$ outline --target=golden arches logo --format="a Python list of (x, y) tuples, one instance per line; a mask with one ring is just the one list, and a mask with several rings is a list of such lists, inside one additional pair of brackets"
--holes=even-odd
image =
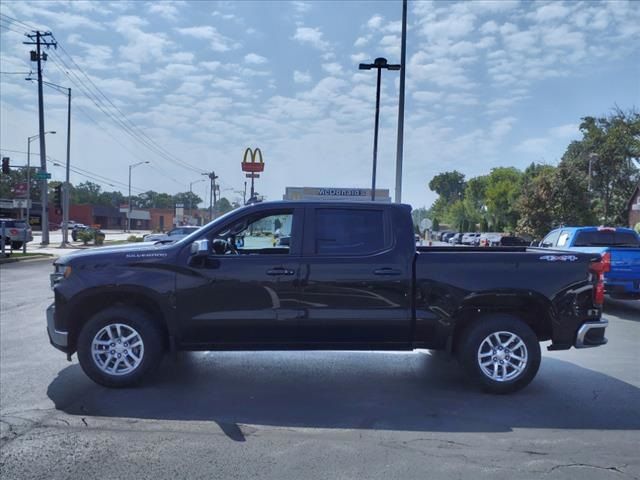
[[(256, 147), (253, 151), (251, 148), (247, 148), (244, 153), (242, 165), (242, 171), (255, 173), (264, 171), (264, 163), (262, 153), (260, 149)], [(247, 161), (248, 157), (250, 161)]]

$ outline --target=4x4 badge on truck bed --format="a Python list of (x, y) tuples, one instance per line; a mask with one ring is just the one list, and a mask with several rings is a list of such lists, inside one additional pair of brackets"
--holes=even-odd
[(551, 262), (555, 262), (559, 261), (564, 262), (568, 261), (573, 262), (578, 260), (578, 257), (574, 255), (545, 255), (538, 258), (541, 260), (543, 260)]

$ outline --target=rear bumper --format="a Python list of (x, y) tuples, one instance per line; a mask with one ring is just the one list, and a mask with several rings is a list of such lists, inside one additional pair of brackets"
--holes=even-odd
[(47, 331), (49, 338), (51, 344), (56, 348), (66, 353), (67, 353), (68, 349), (68, 332), (60, 331), (55, 329), (55, 304), (51, 304), (46, 310), (47, 324)]
[(600, 346), (605, 344), (609, 341), (604, 335), (609, 322), (603, 318), (599, 321), (591, 322), (586, 322), (578, 329), (575, 342), (574, 344), (575, 348), (587, 348)]

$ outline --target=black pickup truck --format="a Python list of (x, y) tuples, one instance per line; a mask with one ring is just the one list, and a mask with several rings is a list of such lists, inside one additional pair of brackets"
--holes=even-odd
[(317, 202), (266, 202), (234, 210), (175, 243), (160, 242), (100, 248), (56, 259), (51, 279), (56, 301), (47, 310), (48, 334), (52, 344), (70, 357), (75, 351), (86, 374), (100, 384), (112, 387), (132, 386), (159, 364), (164, 352), (180, 350), (403, 350), (422, 349), (445, 350), (455, 355), (471, 378), (492, 393), (508, 393), (526, 386), (536, 374), (541, 360), (540, 342), (550, 340), (549, 350), (603, 346), (607, 321), (602, 319), (604, 261), (597, 255), (519, 247), (492, 248), (416, 247), (409, 206), (400, 204)]

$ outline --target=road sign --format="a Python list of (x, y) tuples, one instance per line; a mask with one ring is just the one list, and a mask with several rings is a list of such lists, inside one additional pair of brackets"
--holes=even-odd
[(13, 191), (15, 197), (20, 198), (25, 198), (27, 195), (28, 186), (26, 182), (24, 183), (18, 183), (14, 186)]
[(13, 208), (17, 209), (20, 208), (30, 208), (31, 204), (31, 201), (27, 199), (14, 199), (12, 200)]
[(50, 179), (51, 177), (51, 173), (47, 172), (37, 172), (35, 175), (35, 179), (38, 180), (43, 180)]
[(430, 219), (426, 218), (422, 220), (421, 219), (420, 226), (421, 230), (425, 231), (431, 228), (432, 226), (432, 222)]
[(246, 176), (246, 178), (258, 178), (261, 176), (257, 173), (247, 173)]

